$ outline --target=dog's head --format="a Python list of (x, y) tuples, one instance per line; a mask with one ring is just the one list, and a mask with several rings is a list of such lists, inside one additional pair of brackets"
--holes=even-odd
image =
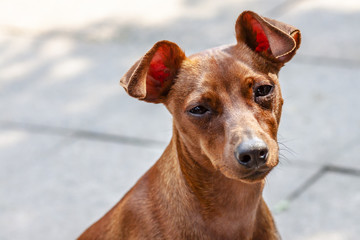
[(270, 170), (278, 164), (278, 153), (277, 134), (283, 101), (278, 80), (278, 73), (281, 67), (294, 56), (300, 44), (300, 31), (289, 25), (270, 19), (264, 18), (253, 12), (246, 11), (239, 16), (236, 22), (236, 34), (237, 44), (212, 49), (187, 57), (181, 49), (174, 43), (167, 41), (157, 42), (141, 59), (137, 61), (125, 75), (120, 82), (130, 96), (149, 102), (165, 104), (173, 116), (174, 120), (174, 130), (188, 152), (195, 160), (199, 158), (200, 164), (220, 171), (229, 178), (250, 182), (263, 179)]

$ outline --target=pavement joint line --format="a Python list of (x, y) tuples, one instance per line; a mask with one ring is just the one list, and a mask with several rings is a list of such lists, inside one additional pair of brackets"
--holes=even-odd
[(323, 167), (321, 168), (311, 176), (301, 185), (292, 192), (290, 193), (286, 199), (289, 202), (291, 202), (298, 198), (298, 197), (308, 189), (314, 184), (327, 172), (326, 167)]
[(21, 129), (26, 131), (35, 133), (55, 135), (76, 138), (83, 138), (83, 139), (100, 141), (117, 143), (129, 145), (140, 146), (163, 147), (166, 143), (163, 141), (156, 140), (131, 137), (92, 131), (72, 129), (60, 127), (53, 126), (49, 126), (37, 124), (5, 121), (0, 121), (0, 126), (3, 127), (15, 129)]
[(162, 146), (167, 143), (161, 141), (155, 140), (130, 137), (112, 134), (103, 133), (90, 131), (82, 130), (75, 130), (73, 136), (80, 138), (90, 139), (107, 142), (111, 142), (138, 146)]
[[(0, 127), (3, 127), (15, 129), (21, 129), (29, 132), (33, 132), (43, 134), (57, 135), (74, 138), (83, 138), (89, 140), (94, 140), (108, 142), (118, 143), (130, 145), (141, 146), (147, 146), (162, 147), (166, 143), (163, 141), (130, 137), (123, 136), (119, 135), (96, 132), (92, 131), (71, 129), (67, 128), (43, 125), (28, 123), (14, 122), (8, 121), (0, 121)], [(289, 194), (286, 200), (290, 202), (297, 198), (310, 187), (326, 173), (331, 172), (342, 174), (351, 175), (355, 176), (360, 177), (360, 169), (356, 169), (328, 164), (322, 166), (315, 174), (310, 177), (299, 187)]]
[(357, 169), (345, 167), (333, 165), (325, 165), (324, 167), (326, 172), (330, 172), (342, 174), (355, 176), (360, 177), (360, 169)]
[(313, 185), (327, 173), (331, 172), (333, 173), (349, 175), (360, 177), (360, 169), (356, 169), (345, 167), (333, 165), (328, 165), (326, 164), (311, 176), (301, 185), (292, 192), (285, 198), (285, 202), (289, 203), (288, 204), (292, 202), (296, 199)]

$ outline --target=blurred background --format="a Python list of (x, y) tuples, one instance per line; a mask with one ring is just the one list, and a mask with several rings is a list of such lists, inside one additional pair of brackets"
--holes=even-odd
[(285, 102), (279, 136), (281, 152), (281, 163), (268, 177), (264, 195), (273, 213), (283, 239), (300, 240), (358, 240), (360, 235), (360, 109), (360, 0), (224, 0), (220, 1), (190, 0), (134, 0), (130, 1), (94, 0), (61, 1), (49, 0), (0, 0), (0, 239), (74, 239), (86, 228), (110, 209), (162, 153), (172, 134), (171, 116), (162, 105), (147, 104), (130, 98), (118, 84), (119, 80), (132, 64), (159, 40), (165, 39), (176, 42), (188, 55), (209, 48), (225, 44), (235, 43), (234, 24), (237, 17), (243, 10), (252, 10), (262, 15), (294, 25), (302, 31), (303, 41), (297, 55), (279, 73)]

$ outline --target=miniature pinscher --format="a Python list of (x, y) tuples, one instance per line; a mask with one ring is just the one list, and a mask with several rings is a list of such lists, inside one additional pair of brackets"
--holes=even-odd
[(245, 11), (238, 17), (235, 27), (237, 44), (210, 49), (187, 57), (175, 43), (168, 41), (159, 41), (142, 57), (137, 61), (121, 79), (120, 83), (129, 95), (147, 102), (164, 104), (173, 116), (173, 136), (168, 146), (160, 158), (113, 208), (83, 233), (78, 239), (212, 239), (271, 240), (280, 239), (272, 216), (262, 196), (266, 175), (279, 163), (279, 149), (277, 141), (277, 135), (283, 102), (278, 77), (279, 69), (294, 56), (300, 44), (301, 37), (299, 29), (272, 19), (262, 17), (252, 11)]

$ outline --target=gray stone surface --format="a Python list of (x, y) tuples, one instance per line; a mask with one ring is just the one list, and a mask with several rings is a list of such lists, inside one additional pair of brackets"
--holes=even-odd
[(294, 63), (289, 63), (280, 74), (280, 80), (282, 87), (283, 96), (285, 101), (283, 112), (282, 120), (279, 133), (280, 135), (279, 141), (295, 151), (294, 155), (283, 153), (292, 161), (303, 161), (318, 165), (330, 162), (335, 161), (349, 145), (355, 145), (359, 146), (360, 124), (360, 114), (357, 113), (357, 109), (360, 109), (360, 103), (357, 92), (360, 87), (360, 81), (358, 81), (360, 74), (360, 69), (348, 69), (337, 67), (317, 66), (298, 64), (295, 59)]
[(360, 220), (360, 216), (358, 212), (360, 208), (360, 178), (358, 177), (332, 173), (327, 173), (297, 199), (290, 204), (289, 210), (275, 216), (279, 229), (284, 239), (292, 239), (296, 240), (311, 239), (324, 239), (339, 240), (358, 239), (360, 232), (359, 224)]
[(352, 30), (357, 28), (360, 20), (360, 3), (355, 0), (347, 0), (340, 2), (332, 0), (328, 1), (322, 0), (317, 0), (313, 1), (293, 1), (295, 4), (285, 12), (278, 18), (290, 23), (302, 29), (303, 38), (301, 50), (301, 55), (319, 57), (319, 61), (313, 61), (321, 65), (322, 60), (323, 62), (334, 60), (337, 64), (345, 67), (350, 60), (354, 61), (350, 65), (354, 67), (358, 67), (360, 63), (359, 57), (360, 50), (357, 46), (360, 38), (360, 33)]
[(302, 45), (297, 55), (279, 74), (285, 102), (279, 136), (281, 159), (280, 164), (268, 177), (264, 195), (274, 213), (283, 239), (326, 240), (357, 240), (359, 235), (360, 173), (358, 150), (360, 146), (360, 102), (358, 98), (360, 69), (360, 34), (357, 30), (360, 17), (360, 2), (356, 0), (337, 1), (333, 0), (275, 0), (269, 1), (227, 0), (221, 1), (189, 0), (119, 1), (110, 0), (96, 1), (33, 1), (15, 0), (0, 2), (0, 213), (0, 239), (72, 239), (112, 207), (161, 154), (171, 136), (171, 116), (163, 106), (144, 103), (128, 97), (118, 84), (120, 76), (157, 41), (167, 39), (178, 43), (188, 55), (211, 47), (235, 42), (234, 23), (239, 13), (247, 8), (298, 27), (302, 32)]
[[(56, 141), (56, 137), (45, 137), (28, 134), (29, 138), (21, 142), (24, 152), (14, 152), (8, 155), (1, 155), (2, 159), (7, 159), (1, 162), (0, 175), (0, 208), (1, 212), (0, 225), (0, 239), (73, 239), (92, 223), (99, 218), (113, 206), (137, 180), (155, 161), (162, 154), (162, 149), (154, 148), (147, 148), (85, 140), (71, 141), (55, 151), (49, 152), (48, 144)], [(32, 151), (28, 150), (29, 145), (44, 146), (40, 151)], [(23, 154), (21, 161), (17, 160)]]
[(268, 176), (266, 180), (266, 184), (264, 190), (264, 198), (271, 210), (276, 212), (286, 210), (289, 199), (293, 193), (303, 186), (307, 181), (310, 178), (317, 173), (320, 169), (320, 167), (300, 167), (297, 165), (292, 165), (282, 162), (285, 160), (281, 159), (279, 164)]
[(350, 169), (359, 171), (360, 169), (359, 151), (360, 147), (358, 138), (357, 140), (356, 138), (355, 140), (351, 142), (340, 152), (338, 154), (333, 160), (332, 165), (343, 167), (347, 169)]

